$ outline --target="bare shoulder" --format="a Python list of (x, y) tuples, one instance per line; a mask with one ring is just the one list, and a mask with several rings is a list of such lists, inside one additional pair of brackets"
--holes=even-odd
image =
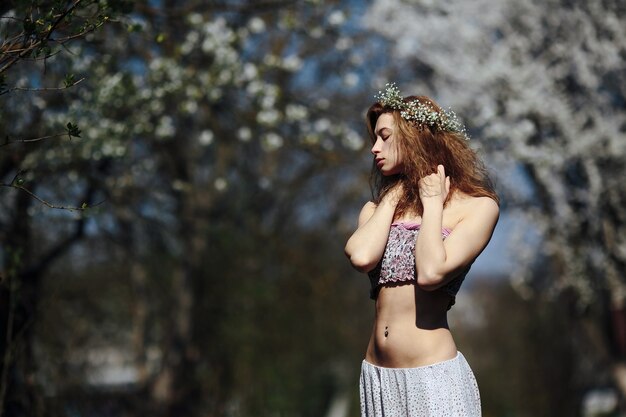
[(358, 225), (359, 227), (363, 224), (367, 222), (376, 210), (377, 206), (373, 201), (367, 201), (361, 210), (358, 220)]
[(468, 219), (478, 219), (495, 225), (499, 217), (499, 206), (496, 201), (489, 197), (474, 197), (460, 192), (454, 199), (455, 210), (458, 212), (459, 220)]

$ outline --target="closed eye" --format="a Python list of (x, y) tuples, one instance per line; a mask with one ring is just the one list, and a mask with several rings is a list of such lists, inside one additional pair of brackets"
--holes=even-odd
[(381, 139), (385, 140), (389, 138), (391, 135), (391, 129), (387, 128), (388, 127), (384, 127), (380, 129), (379, 129), (377, 133), (377, 136), (381, 137)]

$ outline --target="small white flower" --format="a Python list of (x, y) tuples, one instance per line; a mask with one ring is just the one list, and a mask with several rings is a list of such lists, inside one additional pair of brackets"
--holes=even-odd
[(270, 132), (265, 135), (264, 136), (261, 144), (264, 150), (269, 151), (273, 151), (278, 149), (283, 146), (284, 141), (281, 136), (274, 132)]
[(363, 147), (364, 141), (362, 137), (358, 133), (351, 129), (349, 129), (342, 138), (343, 145), (349, 149), (356, 151), (361, 149)]
[(253, 96), (257, 95), (258, 94), (263, 90), (263, 83), (257, 80), (253, 80), (255, 81), (250, 82), (247, 87), (246, 89), (247, 93)]
[(220, 192), (225, 191), (228, 185), (227, 180), (222, 177), (219, 177), (215, 179), (214, 184), (215, 189)]
[(252, 17), (248, 23), (248, 27), (251, 33), (259, 33), (265, 31), (266, 26), (264, 20), (258, 17)]
[(246, 127), (242, 127), (238, 129), (237, 134), (238, 139), (243, 142), (248, 142), (251, 140), (252, 136), (252, 132), (250, 128)]
[(246, 80), (252, 80), (257, 77), (258, 73), (257, 67), (252, 63), (249, 63), (249, 62), (244, 64), (243, 69), (243, 75)]
[(327, 118), (323, 118), (315, 121), (314, 126), (315, 131), (316, 131), (320, 133), (324, 132), (328, 130), (331, 124), (330, 120), (326, 119)]
[(346, 86), (351, 87), (355, 87), (358, 83), (360, 78), (359, 75), (353, 72), (349, 72), (343, 77), (343, 81)]
[(289, 71), (297, 71), (302, 68), (303, 63), (302, 59), (296, 55), (290, 55), (283, 60), (283, 68)]
[(260, 102), (261, 108), (265, 109), (269, 109), (273, 107), (274, 107), (275, 103), (276, 103), (277, 97), (273, 95), (266, 95), (261, 98)]
[(301, 120), (307, 117), (308, 111), (306, 107), (301, 105), (295, 104), (287, 104), (285, 111), (287, 119), (291, 121), (296, 121)]
[(203, 21), (202, 15), (198, 13), (191, 13), (188, 17), (188, 21), (193, 25), (200, 25)]
[(174, 135), (175, 131), (173, 120), (170, 116), (162, 116), (159, 121), (159, 123), (156, 128), (155, 133), (157, 137), (162, 138), (170, 137)]
[(344, 12), (340, 10), (335, 10), (337, 11), (334, 11), (329, 15), (328, 20), (329, 24), (333, 26), (337, 26), (342, 24), (345, 22), (346, 18)]
[(207, 146), (213, 143), (214, 139), (214, 133), (210, 130), (206, 129), (208, 130), (203, 130), (200, 134), (198, 138), (198, 142), (203, 146)]
[(229, 83), (232, 79), (233, 74), (230, 70), (226, 69), (222, 69), (224, 70), (221, 70), (218, 76), (218, 83), (221, 85), (225, 85)]
[(275, 109), (265, 109), (267, 110), (262, 110), (257, 113), (257, 121), (261, 124), (271, 126), (275, 125), (279, 121), (281, 117), (281, 113)]
[(213, 88), (208, 91), (208, 96), (212, 101), (216, 101), (219, 100), (222, 96), (223, 91), (219, 88)]
[(323, 28), (318, 26), (309, 31), (309, 35), (314, 39), (318, 39), (322, 37), (324, 35), (324, 31)]
[(266, 54), (263, 59), (264, 64), (268, 66), (278, 66), (280, 63), (280, 58), (277, 56), (273, 54)]
[(335, 48), (339, 51), (344, 51), (352, 47), (353, 46), (353, 42), (350, 38), (346, 37), (342, 37), (337, 40), (335, 44)]
[(188, 114), (192, 114), (196, 112), (198, 108), (198, 103), (194, 100), (187, 100), (183, 102), (182, 107), (184, 112)]

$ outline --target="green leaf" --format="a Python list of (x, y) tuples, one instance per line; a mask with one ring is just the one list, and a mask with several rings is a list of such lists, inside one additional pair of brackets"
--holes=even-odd
[(156, 40), (157, 43), (162, 43), (165, 39), (165, 34), (161, 33), (157, 35)]
[(81, 130), (79, 129), (77, 125), (73, 124), (70, 122), (68, 122), (66, 126), (68, 135), (70, 138), (71, 139), (73, 137), (80, 137)]
[(74, 74), (66, 74), (64, 82), (66, 88), (70, 87), (71, 86), (75, 83), (75, 78)]

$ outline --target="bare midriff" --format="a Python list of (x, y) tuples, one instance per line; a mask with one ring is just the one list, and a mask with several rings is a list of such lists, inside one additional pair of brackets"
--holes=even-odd
[(376, 302), (376, 313), (373, 331), (369, 343), (365, 359), (368, 362), (382, 367), (403, 368), (423, 366), (454, 358), (457, 354), (457, 348), (450, 332), (447, 320), (447, 308), (451, 297), (442, 291), (425, 291), (413, 282), (398, 286), (381, 287)]

